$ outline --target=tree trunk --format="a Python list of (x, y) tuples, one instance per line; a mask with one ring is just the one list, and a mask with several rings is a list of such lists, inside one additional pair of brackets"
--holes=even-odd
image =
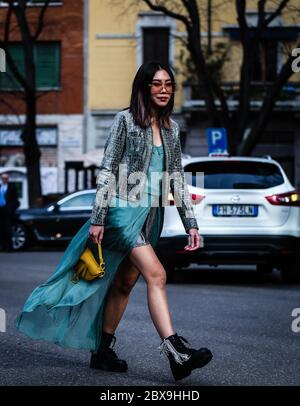
[(189, 40), (189, 49), (194, 63), (196, 68), (198, 79), (199, 84), (204, 90), (204, 98), (207, 110), (208, 118), (212, 126), (218, 126), (220, 122), (216, 108), (214, 95), (212, 90), (212, 86), (209, 74), (205, 61), (205, 60), (200, 44), (200, 39), (198, 34), (192, 29), (188, 32)]
[(30, 207), (40, 207), (42, 194), (41, 189), (40, 162), (40, 152), (36, 136), (36, 76), (34, 56), (34, 41), (26, 33), (23, 35), (25, 59), (25, 75), (27, 86), (25, 90), (26, 108), (26, 119), (22, 135), (22, 139), (24, 143), (24, 152), (27, 171), (28, 187), (29, 201)]
[(23, 129), (22, 138), (24, 144), (25, 164), (26, 162), (28, 185), (29, 203), (30, 207), (36, 207), (40, 206), (41, 202), (41, 188), (40, 165), (40, 151), (37, 142), (35, 134), (36, 134), (36, 122), (35, 118), (36, 104), (35, 94), (27, 95), (27, 108), (26, 121)]

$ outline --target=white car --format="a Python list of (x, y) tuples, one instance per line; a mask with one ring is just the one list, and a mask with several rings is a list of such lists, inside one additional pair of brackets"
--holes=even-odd
[(163, 231), (158, 246), (158, 254), (166, 269), (171, 271), (173, 266), (186, 266), (191, 263), (208, 264), (256, 264), (259, 272), (271, 272), (275, 267), (281, 270), (283, 279), (290, 280), (300, 273), (300, 201), (299, 195), (287, 177), (279, 163), (269, 157), (260, 158), (256, 157), (220, 156), (222, 157), (200, 157), (186, 158), (182, 160), (190, 193), (199, 227), (199, 232), (204, 238), (204, 247), (192, 252), (186, 251), (182, 248), (187, 244), (187, 235), (184, 230), (180, 217), (175, 206), (166, 207)]

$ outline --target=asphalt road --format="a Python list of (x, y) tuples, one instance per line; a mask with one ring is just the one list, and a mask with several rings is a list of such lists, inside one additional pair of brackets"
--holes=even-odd
[[(168, 284), (168, 296), (175, 329), (196, 347), (206, 346), (212, 350), (214, 357), (210, 364), (202, 369), (194, 371), (191, 376), (177, 383), (178, 386), (253, 385), (300, 385), (300, 365), (299, 360), (300, 332), (296, 333), (292, 331), (292, 310), (300, 307), (299, 285), (283, 285), (277, 274), (260, 278), (251, 267), (242, 269), (238, 267), (218, 270), (190, 267), (177, 275), (177, 283)], [(174, 385), (167, 360), (160, 354), (158, 348), (160, 341), (149, 317), (146, 298), (146, 286), (142, 279), (137, 283), (122, 321), (117, 332), (117, 342), (115, 348), (120, 356), (126, 359), (129, 365), (129, 372), (121, 374), (92, 370), (88, 366), (90, 354), (88, 351), (62, 348), (52, 343), (28, 338), (15, 330), (14, 319), (20, 311), (26, 298), (36, 286), (46, 280), (53, 271), (63, 252), (48, 251), (0, 254), (0, 307), (6, 311), (6, 332), (0, 332), (0, 385), (92, 385), (103, 386), (108, 385), (165, 386)]]

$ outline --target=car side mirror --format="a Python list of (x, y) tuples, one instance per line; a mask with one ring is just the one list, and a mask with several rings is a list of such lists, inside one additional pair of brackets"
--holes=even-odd
[(58, 212), (60, 211), (60, 207), (56, 202), (53, 206), (53, 212), (57, 213)]

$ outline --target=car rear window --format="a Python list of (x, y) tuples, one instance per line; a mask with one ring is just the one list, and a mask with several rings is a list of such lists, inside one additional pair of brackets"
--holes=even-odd
[(197, 162), (191, 163), (185, 166), (184, 171), (192, 173), (192, 176), (186, 176), (187, 182), (195, 186), (203, 185), (203, 180), (196, 183), (196, 172), (203, 172), (204, 176), (204, 188), (209, 189), (264, 189), (273, 187), (284, 183), (284, 179), (278, 166), (271, 163), (254, 161), (226, 161)]

